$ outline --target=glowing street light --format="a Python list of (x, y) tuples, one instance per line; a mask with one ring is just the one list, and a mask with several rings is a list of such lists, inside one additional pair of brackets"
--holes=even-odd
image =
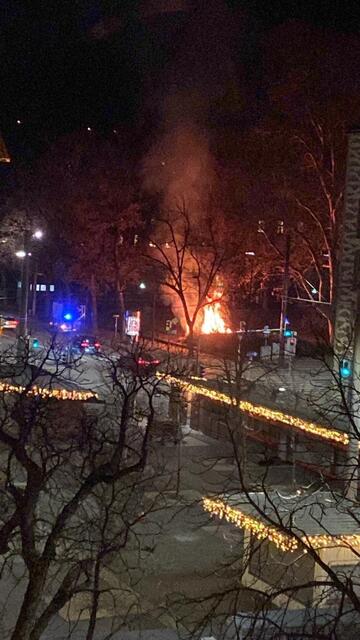
[[(249, 301), (251, 304), (252, 300), (253, 286), (254, 264), (254, 260), (252, 259), (250, 261), (251, 268), (250, 273), (249, 294)], [(255, 258), (255, 254), (256, 255), (254, 251), (245, 251), (245, 255), (247, 258)]]
[[(152, 344), (154, 341), (155, 330), (156, 312), (156, 290), (152, 287), (151, 286), (149, 293), (152, 297)], [(143, 281), (141, 281), (138, 286), (139, 286), (139, 289), (143, 290), (147, 289), (147, 284)]]
[[(29, 250), (31, 247), (31, 240), (41, 240), (44, 235), (42, 229), (36, 229), (33, 231), (25, 228), (23, 240), (23, 246), (24, 248), (16, 252), (17, 257), (24, 259), (21, 274), (21, 287), (20, 310), (20, 320), (18, 328), (18, 343), (17, 348), (18, 356), (22, 359), (28, 335), (28, 314), (29, 292), (30, 261), (31, 253)], [(32, 294), (36, 296), (36, 287)]]

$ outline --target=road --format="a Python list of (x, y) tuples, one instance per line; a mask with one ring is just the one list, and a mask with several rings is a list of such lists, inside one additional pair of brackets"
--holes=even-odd
[[(325, 388), (330, 386), (333, 379), (333, 373), (325, 362), (309, 358), (289, 358), (284, 367), (280, 368), (277, 362), (268, 361), (260, 362), (250, 362), (245, 364), (241, 375), (246, 381), (264, 386), (273, 393), (283, 394), (289, 403), (291, 395), (293, 399), (291, 403), (296, 403), (299, 398), (307, 397), (315, 399), (322, 394)], [(202, 353), (200, 359), (205, 380), (211, 381), (222, 380), (228, 382), (235, 380), (236, 374), (234, 362)], [(99, 389), (101, 385), (108, 382), (103, 376), (105, 363), (91, 356), (84, 355), (78, 365), (76, 372), (77, 377), (80, 377), (79, 383), (88, 388), (92, 385)], [(38, 331), (36, 336), (39, 340), (39, 348), (31, 351), (40, 360), (43, 356), (44, 351), (49, 345), (53, 339), (51, 333), (44, 331)], [(14, 331), (4, 331), (0, 336), (0, 352), (15, 348), (16, 337)], [(103, 353), (110, 358), (115, 354), (105, 339), (102, 347)], [(170, 356), (179, 368), (186, 365), (181, 356)], [(169, 356), (166, 351), (157, 350), (156, 355), (165, 362)], [(59, 334), (57, 340), (61, 343), (68, 341), (69, 336)], [(51, 365), (51, 360), (47, 364)]]

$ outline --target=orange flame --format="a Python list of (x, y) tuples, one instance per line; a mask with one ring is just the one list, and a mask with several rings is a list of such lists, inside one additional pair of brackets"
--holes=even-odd
[(219, 333), (231, 333), (231, 329), (226, 327), (226, 325), (221, 313), (221, 303), (219, 299), (222, 295), (218, 292), (216, 292), (213, 297), (216, 301), (211, 303), (204, 307), (204, 316), (203, 323), (200, 331), (204, 334)]

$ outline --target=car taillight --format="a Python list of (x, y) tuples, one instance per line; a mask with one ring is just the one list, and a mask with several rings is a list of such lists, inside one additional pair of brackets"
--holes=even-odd
[(81, 343), (81, 347), (87, 347), (88, 345), (88, 341), (82, 341)]
[(160, 364), (160, 361), (158, 360), (151, 360), (149, 361), (142, 358), (139, 358), (137, 361), (138, 364), (140, 365), (144, 365), (146, 366), (151, 365), (155, 365)]
[(101, 346), (102, 345), (98, 342), (95, 342), (94, 345), (96, 348), (100, 348)]

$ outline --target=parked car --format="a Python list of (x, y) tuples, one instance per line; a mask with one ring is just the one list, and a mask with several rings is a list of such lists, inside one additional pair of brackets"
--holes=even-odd
[(101, 343), (96, 337), (87, 335), (82, 335), (80, 336), (76, 336), (71, 342), (71, 350), (73, 354), (77, 354), (82, 355), (82, 354), (97, 355), (101, 352)]
[(3, 329), (16, 330), (18, 326), (19, 322), (19, 320), (13, 316), (0, 316), (0, 327)]

